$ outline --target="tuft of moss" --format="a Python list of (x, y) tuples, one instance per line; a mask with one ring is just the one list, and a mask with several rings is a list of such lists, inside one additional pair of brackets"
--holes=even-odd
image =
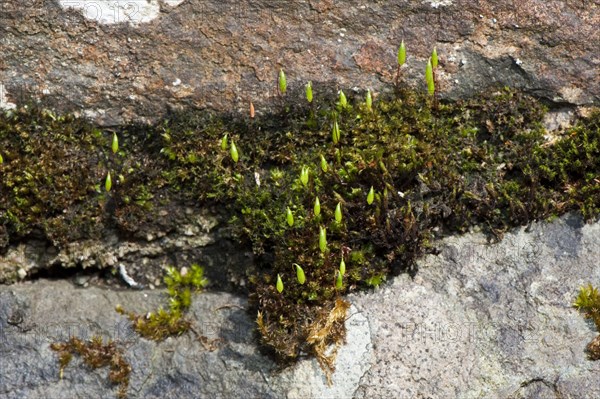
[[(398, 88), (392, 96), (380, 96), (365, 103), (363, 93), (345, 95), (343, 108), (337, 91), (316, 89), (310, 104), (292, 93), (276, 100), (273, 111), (259, 114), (249, 122), (245, 116), (217, 115), (198, 110), (173, 114), (156, 126), (127, 126), (118, 131), (119, 150), (111, 153), (110, 135), (70, 116), (50, 117), (42, 111), (26, 110), (0, 115), (0, 144), (5, 162), (0, 165), (0, 210), (0, 244), (5, 245), (37, 231), (58, 243), (101, 232), (105, 226), (114, 226), (123, 234), (132, 234), (155, 222), (157, 208), (170, 201), (211, 206), (230, 218), (233, 235), (243, 247), (251, 247), (258, 262), (248, 273), (251, 305), (264, 343), (281, 361), (292, 361), (305, 352), (324, 360), (324, 346), (343, 342), (342, 299), (347, 293), (380, 285), (391, 274), (416, 271), (415, 260), (430, 249), (435, 235), (467, 231), (471, 226), (480, 225), (493, 237), (498, 238), (509, 228), (552, 217), (575, 209), (589, 221), (600, 215), (600, 113), (596, 112), (548, 142), (542, 122), (546, 109), (536, 99), (505, 87), (472, 99), (454, 102), (432, 101), (426, 94)], [(188, 294), (177, 289), (176, 300), (180, 307), (157, 312), (151, 317), (128, 315), (150, 337), (157, 339), (189, 329), (180, 315)], [(99, 189), (107, 172), (112, 170), (113, 184), (110, 195)], [(315, 325), (326, 326), (319, 341), (311, 339)], [(73, 168), (75, 179), (63, 177), (65, 164)], [(342, 259), (346, 267), (341, 286), (337, 279)], [(304, 283), (300, 284), (294, 264), (302, 265)], [(231, 143), (241, 150), (235, 160), (231, 157)], [(341, 133), (332, 141), (332, 130), (335, 125)], [(338, 204), (342, 204), (343, 218), (335, 214)], [(321, 229), (327, 232), (326, 241), (319, 239)], [(277, 290), (278, 275), (285, 290)]]
[(114, 341), (109, 341), (105, 344), (101, 336), (95, 336), (86, 342), (76, 337), (72, 337), (66, 342), (51, 344), (51, 349), (58, 352), (60, 369), (60, 378), (62, 379), (64, 374), (64, 370), (69, 364), (74, 354), (81, 357), (86, 365), (92, 369), (109, 367), (109, 381), (120, 386), (116, 397), (123, 399), (127, 397), (127, 392), (131, 367), (124, 357), (122, 349), (119, 348)]
[(166, 275), (164, 279), (169, 297), (169, 306), (168, 310), (161, 308), (154, 312), (151, 312), (145, 315), (138, 315), (134, 313), (125, 311), (121, 305), (117, 305), (116, 310), (119, 313), (125, 315), (131, 320), (134, 330), (144, 337), (156, 341), (161, 341), (171, 336), (178, 336), (190, 330), (192, 326), (190, 321), (185, 318), (185, 313), (191, 305), (192, 293), (202, 290), (208, 283), (203, 274), (203, 268), (195, 264), (183, 275), (173, 267), (168, 267)]
[[(577, 309), (584, 314), (585, 318), (591, 319), (595, 323), (596, 329), (600, 331), (600, 295), (598, 289), (589, 284), (580, 288), (580, 291), (573, 305)], [(600, 335), (599, 335), (587, 345), (586, 350), (591, 360), (600, 360)]]

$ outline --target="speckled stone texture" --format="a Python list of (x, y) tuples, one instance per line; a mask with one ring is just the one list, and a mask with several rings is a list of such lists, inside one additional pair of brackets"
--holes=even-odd
[(214, 342), (212, 352), (188, 334), (157, 344), (138, 337), (128, 328), (128, 321), (113, 310), (116, 303), (141, 313), (156, 309), (166, 298), (160, 291), (117, 291), (75, 288), (67, 281), (42, 281), (0, 287), (0, 398), (115, 398), (116, 388), (107, 383), (107, 370), (88, 371), (76, 360), (66, 369), (63, 380), (58, 379), (57, 355), (49, 349), (49, 344), (73, 334), (86, 338), (96, 333), (119, 341), (133, 368), (129, 393), (131, 398), (258, 398), (405, 399), (426, 398), (555, 399), (600, 397), (600, 363), (588, 360), (583, 349), (599, 333), (571, 306), (581, 284), (600, 284), (600, 223), (584, 225), (577, 216), (568, 215), (550, 223), (539, 223), (507, 233), (502, 243), (490, 245), (484, 235), (475, 232), (439, 241), (440, 254), (421, 259), (417, 277), (399, 276), (373, 292), (350, 295), (352, 305), (347, 318), (347, 344), (340, 349), (331, 387), (314, 359), (304, 359), (292, 367), (281, 370), (258, 348), (253, 315), (247, 313), (247, 301), (227, 293), (204, 293), (195, 297), (190, 315), (196, 330)]
[(333, 377), (333, 385), (329, 386), (315, 359), (306, 360), (293, 367), (282, 370), (259, 350), (253, 317), (247, 313), (247, 301), (227, 293), (204, 293), (196, 297), (189, 313), (196, 331), (207, 339), (204, 345), (191, 334), (170, 338), (160, 343), (143, 339), (131, 330), (129, 321), (113, 309), (119, 303), (128, 310), (144, 313), (165, 305), (167, 295), (158, 291), (112, 291), (95, 288), (79, 289), (64, 281), (41, 281), (35, 283), (0, 287), (0, 395), (3, 399), (40, 398), (48, 399), (115, 398), (118, 387), (108, 383), (108, 368), (91, 371), (76, 356), (64, 371), (63, 380), (59, 379), (58, 356), (49, 348), (52, 342), (66, 341), (72, 334), (86, 340), (95, 335), (117, 340), (132, 368), (128, 397), (165, 399), (194, 398), (262, 398), (349, 398), (357, 388), (361, 377), (370, 366), (371, 350), (369, 325), (364, 315), (351, 308), (347, 323), (349, 339), (353, 344), (341, 348), (338, 354), (338, 371)]
[(312, 80), (317, 98), (324, 87), (334, 87), (381, 90), (393, 81), (396, 64), (396, 49), (403, 38), (407, 44), (408, 58), (403, 74), (407, 84), (426, 89), (422, 78), (426, 59), (436, 45), (441, 59), (440, 85), (444, 96), (463, 97), (486, 89), (491, 85), (509, 85), (539, 96), (558, 105), (581, 105), (599, 101), (600, 5), (599, 0), (529, 0), (511, 1), (477, 0), (370, 1), (344, 0), (277, 1), (269, 0), (215, 1), (199, 0), (171, 1), (159, 0), (127, 1), (3, 0), (0, 4), (0, 82), (4, 89), (4, 106), (36, 100), (61, 110), (78, 112), (108, 126), (131, 120), (154, 120), (172, 108), (193, 106), (229, 110), (247, 110), (249, 101), (253, 101), (258, 112), (264, 112), (274, 94), (279, 67), (287, 72), (291, 92), (298, 96), (305, 81)]
[(590, 283), (600, 285), (600, 223), (584, 226), (579, 218), (570, 215), (550, 223), (535, 223), (527, 233), (525, 228), (508, 233), (500, 244), (488, 245), (482, 234), (471, 234), (445, 239), (440, 246), (441, 254), (423, 259), (415, 280), (402, 275), (377, 293), (353, 296), (351, 300), (358, 309), (367, 313), (371, 323), (374, 351), (373, 365), (363, 378), (354, 398), (530, 398), (547, 399), (600, 397), (600, 363), (587, 360), (584, 348), (597, 334), (593, 325), (588, 322), (571, 306), (581, 285)]

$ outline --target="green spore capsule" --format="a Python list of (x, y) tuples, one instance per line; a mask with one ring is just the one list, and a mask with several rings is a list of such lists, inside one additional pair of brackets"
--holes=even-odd
[(398, 50), (397, 61), (398, 59), (398, 65), (401, 66), (405, 64), (406, 58), (406, 50), (405, 45), (403, 39)]
[(341, 90), (340, 89), (339, 96), (339, 104), (342, 108), (346, 108), (348, 105), (347, 99), (343, 91)]
[(374, 199), (374, 189), (372, 185), (368, 193), (367, 198), (367, 204), (370, 205), (373, 203)]
[(320, 229), (319, 234), (319, 246), (320, 250), (322, 253), (326, 252), (327, 248), (326, 228), (325, 228), (321, 226), (318, 228)]
[(342, 258), (339, 266), (339, 270), (340, 274), (345, 275), (346, 269), (346, 265), (344, 259)]
[(328, 165), (326, 160), (323, 155), (320, 155), (320, 164), (321, 170), (325, 173), (327, 173), (328, 169)]
[(225, 151), (227, 150), (228, 142), (228, 136), (229, 135), (225, 134), (222, 139), (221, 142), (221, 148), (224, 152)]
[(237, 148), (233, 140), (231, 142), (230, 154), (232, 159), (236, 164), (238, 162), (239, 158), (239, 156)]
[(284, 288), (282, 280), (280, 276), (280, 274), (278, 274), (277, 277), (276, 288), (279, 293), (281, 293), (282, 292)]
[(315, 199), (313, 211), (315, 216), (319, 216), (320, 214), (320, 210), (321, 210), (320, 206), (320, 202), (318, 197), (315, 198)]
[(111, 148), (113, 153), (115, 153), (118, 151), (119, 147), (118, 137), (116, 133), (113, 133)]
[(297, 264), (292, 264), (294, 265), (296, 269), (297, 279), (300, 284), (304, 284), (306, 280), (304, 271), (303, 270), (301, 266)]
[(281, 93), (281, 94), (285, 94), (285, 93), (287, 89), (287, 82), (285, 74), (283, 70), (284, 69), (280, 69), (278, 82), (279, 84), (279, 89)]
[(307, 98), (308, 103), (312, 103), (313, 99), (312, 83), (310, 80), (306, 85), (305, 89), (306, 95), (306, 100)]
[(337, 202), (339, 203), (336, 206), (335, 212), (334, 216), (337, 223), (341, 223), (342, 222), (342, 218), (341, 203)]
[(309, 177), (309, 168), (305, 166), (303, 166), (301, 170), (300, 179), (303, 186), (305, 187), (308, 185)]
[(339, 142), (341, 134), (340, 135), (340, 130), (339, 125), (337, 121), (334, 121), (334, 123), (332, 131), (332, 140), (334, 144), (337, 144)]
[(110, 172), (108, 172), (105, 181), (105, 190), (109, 193), (112, 187), (112, 181)]
[(430, 58), (427, 63), (425, 76), (429, 95), (433, 95), (435, 92), (435, 86), (433, 76), (433, 70), (431, 58)]
[(294, 224), (294, 218), (292, 212), (289, 207), (286, 210), (286, 217), (287, 223), (291, 228)]

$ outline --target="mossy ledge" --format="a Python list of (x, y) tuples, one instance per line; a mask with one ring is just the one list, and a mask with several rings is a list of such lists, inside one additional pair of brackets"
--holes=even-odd
[[(365, 102), (365, 93), (348, 94), (345, 105), (335, 94), (321, 94), (316, 84), (313, 103), (309, 104), (293, 89), (274, 101), (273, 111), (244, 115), (217, 115), (202, 111), (177, 112), (155, 126), (129, 125), (113, 130), (101, 129), (67, 115), (56, 115), (49, 111), (26, 106), (0, 116), (0, 250), (36, 234), (59, 246), (83, 237), (101, 236), (107, 225), (126, 237), (152, 225), (156, 209), (168, 203), (193, 202), (218, 209), (229, 218), (241, 246), (251, 246), (258, 259), (254, 269), (248, 271), (251, 302), (263, 343), (284, 363), (307, 353), (316, 356), (328, 373), (333, 370), (333, 357), (326, 355), (325, 348), (344, 341), (345, 294), (381, 284), (390, 274), (415, 271), (415, 258), (433, 248), (432, 239), (444, 233), (464, 231), (477, 224), (498, 239), (506, 229), (576, 209), (589, 221), (596, 218), (600, 210), (600, 113), (596, 112), (548, 141), (542, 124), (545, 108), (535, 99), (507, 89), (464, 101), (432, 103), (431, 98), (413, 91), (400, 90), (388, 98), (374, 98), (372, 105)], [(114, 132), (119, 138), (119, 148), (114, 154), (110, 149)], [(105, 184), (108, 173), (112, 175), (110, 188)]]

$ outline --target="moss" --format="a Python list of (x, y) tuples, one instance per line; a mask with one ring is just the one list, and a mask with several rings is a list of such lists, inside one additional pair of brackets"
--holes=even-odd
[(168, 310), (161, 308), (154, 312), (151, 312), (145, 315), (138, 315), (131, 312), (126, 312), (120, 304), (116, 308), (117, 312), (128, 316), (132, 323), (133, 329), (145, 338), (157, 341), (161, 341), (171, 336), (177, 336), (189, 331), (192, 327), (190, 321), (185, 318), (185, 314), (191, 305), (192, 297), (192, 292), (197, 292), (204, 288), (208, 282), (204, 277), (203, 270), (200, 266), (194, 264), (190, 268), (184, 275), (172, 267), (167, 268), (167, 273), (164, 280), (169, 298), (169, 305)]
[(110, 383), (119, 385), (117, 398), (126, 398), (129, 382), (129, 378), (131, 371), (131, 367), (124, 357), (122, 351), (113, 340), (103, 344), (103, 338), (95, 335), (87, 343), (76, 337), (71, 337), (67, 342), (51, 344), (51, 349), (58, 352), (60, 369), (60, 378), (62, 379), (64, 374), (64, 370), (69, 364), (74, 354), (81, 357), (86, 365), (92, 369), (109, 367), (110, 371), (109, 376)]
[[(105, 225), (117, 228), (122, 234), (134, 234), (155, 223), (156, 210), (168, 203), (195, 203), (214, 207), (229, 215), (235, 236), (241, 244), (252, 248), (258, 260), (254, 270), (247, 272), (251, 286), (250, 301), (264, 342), (282, 361), (292, 361), (302, 353), (312, 353), (326, 365), (323, 341), (329, 344), (343, 342), (343, 324), (339, 318), (345, 293), (380, 285), (391, 274), (416, 271), (415, 260), (430, 249), (435, 234), (467, 231), (471, 226), (480, 225), (493, 237), (500, 238), (507, 229), (577, 209), (590, 221), (600, 214), (600, 153), (600, 113), (595, 113), (549, 143), (541, 122), (546, 109), (535, 99), (507, 89), (460, 102), (434, 102), (424, 95), (399, 88), (394, 96), (376, 100), (369, 109), (361, 97), (348, 95), (346, 107), (336, 107), (336, 93), (314, 98), (312, 103), (295, 102), (292, 87), (284, 98), (278, 98), (271, 113), (258, 113), (252, 120), (238, 115), (218, 115), (195, 111), (181, 112), (154, 126), (125, 126), (117, 132), (121, 149), (115, 154), (110, 153), (111, 134), (68, 116), (54, 116), (38, 110), (22, 110), (0, 117), (0, 146), (4, 160), (2, 170), (0, 230), (13, 242), (36, 230), (58, 243), (103, 232)], [(151, 324), (146, 317), (129, 315), (151, 337), (159, 338), (186, 330), (177, 312), (171, 308), (156, 313)], [(100, 188), (108, 170), (116, 177), (110, 195)], [(347, 269), (340, 289), (336, 287), (337, 270), (343, 258)], [(314, 325), (326, 326), (320, 341), (310, 340)], [(303, 285), (297, 280), (295, 264), (302, 266), (306, 279)], [(320, 249), (319, 235), (322, 227), (327, 233), (327, 245)], [(230, 143), (235, 142), (239, 160), (231, 159)], [(335, 208), (341, 203), (342, 222), (335, 221)], [(283, 291), (276, 290), (276, 275), (282, 276)], [(320, 199), (320, 214), (314, 215), (315, 196)], [(340, 130), (334, 145), (332, 135), (336, 121)], [(301, 180), (302, 170), (309, 170), (306, 185)], [(288, 207), (293, 217), (293, 224), (288, 223)], [(373, 202), (366, 200), (372, 186)], [(332, 316), (339, 321), (327, 324)], [(176, 300), (185, 303), (184, 294)]]
[(595, 324), (597, 329), (600, 330), (600, 295), (597, 289), (590, 284), (587, 286), (581, 287), (580, 291), (573, 305), (576, 308), (583, 313), (584, 313), (585, 317), (591, 319)]
[[(580, 291), (573, 305), (577, 309), (584, 314), (585, 317), (592, 320), (595, 324), (597, 330), (600, 331), (600, 296), (598, 289), (589, 284), (590, 285), (581, 287)], [(600, 335), (599, 335), (587, 345), (586, 350), (591, 360), (600, 360)]]

